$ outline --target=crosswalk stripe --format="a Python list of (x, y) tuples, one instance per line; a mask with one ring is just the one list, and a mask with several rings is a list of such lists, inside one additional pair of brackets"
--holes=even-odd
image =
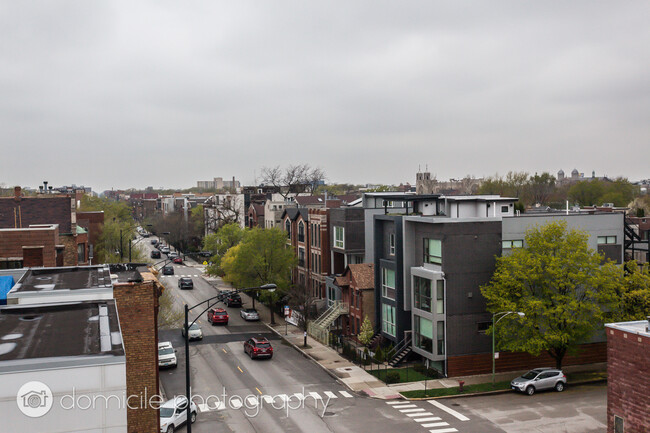
[(446, 422), (437, 422), (439, 423), (422, 424), (422, 427), (426, 428), (439, 427), (447, 426), (450, 425)]
[[(442, 419), (439, 417), (427, 417), (423, 418), (414, 418), (414, 421), (422, 423), (423, 422), (439, 421)], [(418, 414), (418, 416), (422, 416), (424, 414)]]
[(267, 395), (263, 395), (262, 397), (267, 404), (272, 404), (273, 402), (273, 398), (271, 396)]
[(429, 416), (433, 415), (432, 413), (428, 412), (419, 412), (417, 413), (411, 413), (405, 414), (409, 417), (427, 416)]
[(406, 403), (408, 404), (396, 405), (391, 407), (399, 409), (406, 408), (413, 408), (418, 407), (414, 404), (410, 404)]
[(454, 428), (445, 428), (441, 429), (429, 430), (430, 433), (450, 433), (457, 432), (458, 430)]
[(249, 406), (257, 406), (258, 404), (258, 400), (254, 397), (251, 396), (247, 398), (247, 403), (248, 401)]
[(419, 408), (415, 408), (413, 409), (401, 409), (400, 412), (405, 413), (419, 412), (423, 412), (426, 410), (424, 409)]
[(339, 391), (340, 394), (347, 398), (353, 398), (353, 396), (347, 392), (345, 391)]
[(310, 396), (317, 400), (322, 400), (322, 398), (318, 393), (314, 392), (309, 392), (309, 396)]
[(386, 404), (391, 405), (395, 405), (407, 403), (408, 402), (405, 402), (401, 400), (399, 401), (387, 401)]
[(233, 398), (229, 400), (229, 403), (233, 409), (238, 409), (242, 407), (243, 405), (243, 401), (238, 398)]
[(449, 408), (435, 400), (429, 400), (428, 402), (431, 404), (444, 411), (455, 417), (461, 421), (467, 421), (470, 419), (469, 418), (450, 408)]
[(324, 394), (328, 397), (332, 399), (334, 399), (338, 398), (338, 396), (332, 392), (328, 391), (324, 391)]
[(280, 394), (276, 396), (274, 396), (280, 399), (285, 402), (288, 401), (288, 397), (287, 394)]
[(295, 393), (292, 395), (296, 397), (300, 400), (304, 400), (305, 398), (305, 396), (301, 393)]

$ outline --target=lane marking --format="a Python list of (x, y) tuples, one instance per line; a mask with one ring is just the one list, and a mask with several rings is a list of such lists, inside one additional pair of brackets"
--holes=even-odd
[(434, 433), (450, 433), (457, 432), (458, 430), (454, 428), (445, 428), (441, 429), (429, 430), (429, 432)]
[(439, 423), (423, 424), (422, 427), (426, 428), (441, 427), (448, 426), (449, 424), (445, 422), (437, 422)]
[(427, 416), (429, 416), (433, 415), (432, 413), (428, 412), (419, 412), (417, 413), (411, 413), (405, 414), (409, 417)]
[(335, 399), (339, 397), (338, 396), (332, 392), (328, 391), (324, 391), (324, 394), (331, 399)]
[(339, 391), (340, 394), (347, 398), (353, 398), (353, 396), (347, 392), (345, 391)]
[(224, 353), (226, 353), (228, 352), (223, 348), (222, 349)]
[(414, 404), (404, 404), (402, 405), (396, 405), (391, 407), (399, 409), (406, 408), (414, 408), (418, 406)]
[[(414, 418), (414, 421), (419, 422), (428, 422), (435, 421), (439, 421), (442, 419), (439, 417), (427, 417), (425, 418)], [(421, 415), (423, 414), (419, 414), (417, 415)]]
[[(425, 410), (426, 409), (416, 408), (414, 409), (401, 409), (400, 412), (406, 414), (416, 412), (424, 412)], [(418, 415), (420, 415), (419, 413)], [(410, 414), (409, 416), (411, 416)]]
[(260, 395), (262, 395), (262, 393), (259, 388), (256, 387), (255, 389), (257, 390)]
[(243, 372), (243, 371), (238, 365), (237, 367), (242, 374)]
[(467, 421), (470, 419), (469, 418), (450, 408), (449, 408), (442, 404), (434, 400), (428, 400), (429, 403), (446, 412), (455, 417), (461, 421)]

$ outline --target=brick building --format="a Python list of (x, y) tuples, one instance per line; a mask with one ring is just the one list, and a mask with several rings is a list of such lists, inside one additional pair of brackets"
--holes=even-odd
[(335, 278), (335, 283), (341, 290), (341, 300), (349, 306), (349, 313), (342, 316), (342, 329), (344, 335), (356, 337), (360, 332), (363, 321), (367, 316), (375, 329), (375, 307), (374, 284), (374, 264), (349, 264), (342, 275)]
[[(37, 197), (24, 197), (20, 187), (15, 187), (13, 197), (6, 197), (0, 198), (0, 229), (29, 229), (34, 226), (51, 225), (58, 225), (58, 245), (62, 245), (62, 264), (56, 259), (57, 265), (74, 266), (88, 264), (89, 250), (89, 238), (88, 231), (82, 227), (78, 226), (76, 218), (76, 201), (74, 197), (68, 196), (43, 194)], [(12, 241), (20, 243), (27, 247), (41, 247), (45, 249), (45, 245), (35, 244), (36, 236), (33, 231), (18, 232), (12, 233)], [(35, 254), (30, 254), (30, 261), (35, 259)], [(12, 261), (16, 262), (19, 256), (14, 256)], [(17, 237), (24, 236), (21, 241), (17, 241)], [(47, 261), (44, 257), (43, 262)]]
[(64, 256), (63, 251), (64, 247), (59, 238), (59, 228), (57, 224), (51, 225), (33, 225), (27, 228), (18, 228), (0, 229), (0, 269), (12, 269), (26, 267), (39, 267), (43, 266), (47, 267), (62, 266)]
[(256, 203), (251, 203), (248, 208), (248, 212), (247, 225), (250, 228), (256, 227), (265, 228), (265, 221), (264, 223), (265, 216), (265, 209), (264, 205)]
[(650, 318), (646, 321), (640, 321), (606, 324), (607, 338), (608, 380), (607, 401), (607, 433), (644, 433), (650, 431), (650, 377), (647, 373), (650, 369)]

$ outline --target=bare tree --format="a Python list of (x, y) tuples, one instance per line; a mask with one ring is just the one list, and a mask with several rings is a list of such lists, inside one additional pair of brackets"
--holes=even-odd
[(241, 224), (245, 210), (243, 206), (243, 197), (236, 195), (227, 195), (223, 197), (216, 195), (205, 202), (204, 206), (205, 218), (205, 235), (215, 233), (223, 226), (230, 223), (234, 223)]
[(312, 192), (319, 182), (325, 179), (325, 172), (319, 168), (312, 167), (308, 164), (300, 164), (296, 165), (290, 165), (285, 168), (279, 166), (273, 167), (263, 167), (261, 175), (263, 183), (272, 185), (278, 188), (285, 201), (289, 195), (295, 194), (295, 195)]

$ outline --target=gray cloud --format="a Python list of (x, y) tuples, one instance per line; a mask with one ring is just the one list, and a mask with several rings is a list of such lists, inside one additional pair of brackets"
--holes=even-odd
[(648, 2), (443, 2), (182, 2), (8, 2), (1, 3), (0, 138), (2, 145), (0, 184), (36, 185), (45, 178), (54, 184), (85, 183), (98, 189), (153, 186), (188, 187), (200, 179), (234, 175), (249, 183), (262, 166), (304, 162), (323, 167), (331, 181), (396, 183), (413, 180), (418, 165), (427, 165), (440, 178), (488, 175), (509, 170), (554, 171), (563, 168), (637, 179), (650, 176), (641, 156), (648, 144), (650, 104)]

